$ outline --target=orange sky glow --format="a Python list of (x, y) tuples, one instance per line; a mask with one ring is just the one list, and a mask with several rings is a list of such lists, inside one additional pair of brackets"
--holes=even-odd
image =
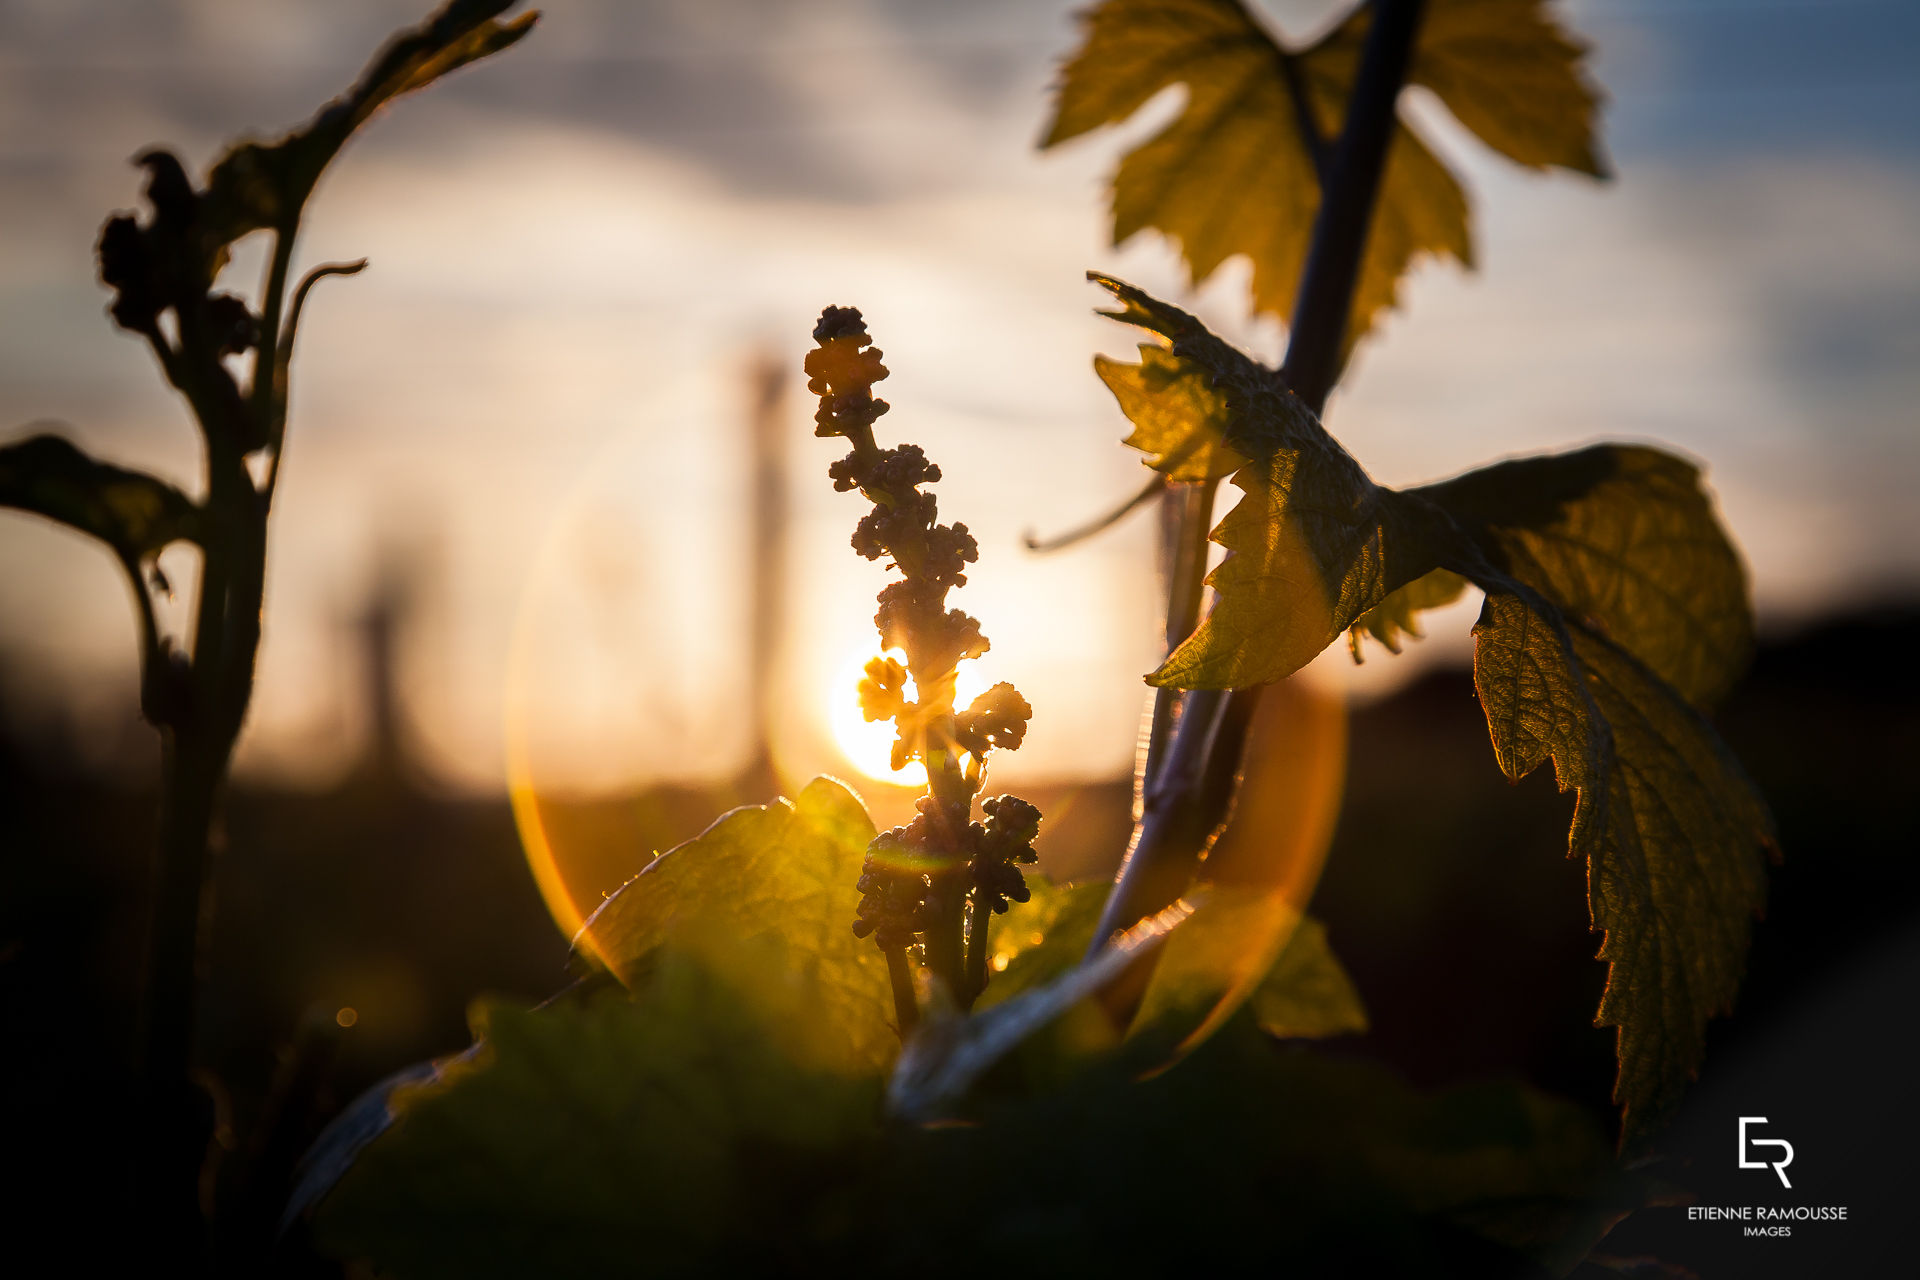
[[(309, 309), (296, 370), (287, 476), (276, 512), (266, 645), (241, 770), (306, 786), (340, 775), (360, 743), (351, 625), (384, 547), (405, 550), (420, 586), (401, 661), (406, 709), (423, 756), (449, 785), (488, 792), (505, 785), (509, 720), (540, 786), (588, 792), (730, 770), (746, 750), (745, 368), (761, 352), (796, 366), (823, 303), (861, 306), (892, 371), (882, 436), (919, 442), (942, 467), (941, 511), (979, 536), (982, 561), (954, 602), (980, 617), (993, 645), (979, 676), (1016, 682), (1037, 709), (1031, 736), (1007, 776), (1094, 777), (1127, 769), (1158, 634), (1149, 518), (1055, 557), (1028, 554), (1020, 537), (1074, 525), (1141, 483), (1120, 414), (1090, 369), (1093, 354), (1131, 355), (1134, 335), (1094, 315), (1093, 267), (1177, 300), (1265, 360), (1281, 353), (1280, 326), (1246, 317), (1243, 261), (1193, 293), (1164, 240), (1108, 247), (1102, 185), (1122, 145), (1164, 120), (1171, 98), (1128, 126), (1047, 155), (1034, 151), (1053, 61), (1073, 42), (1069, 3), (963, 18), (864, 6), (669, 6), (678, 40), (626, 67), (635, 84), (661, 59), (772, 83), (781, 110), (686, 120), (642, 127), (541, 99), (542, 87), (640, 37), (598, 7), (558, 3), (523, 50), (382, 120), (345, 153), (314, 203), (301, 261), (370, 257), (364, 276), (323, 286)], [(1661, 114), (1695, 110), (1658, 19), (1579, 6), (1625, 125), (1611, 186), (1513, 172), (1441, 120), (1435, 129), (1476, 198), (1480, 271), (1421, 269), (1328, 408), (1328, 426), (1384, 484), (1429, 480), (1498, 456), (1609, 438), (1659, 440), (1700, 458), (1750, 562), (1763, 619), (1792, 619), (1920, 577), (1920, 522), (1903, 496), (1920, 476), (1910, 405), (1920, 398), (1920, 165), (1881, 146), (1745, 146), (1707, 162), (1659, 147)], [(126, 157), (164, 138), (203, 164), (221, 135), (301, 119), (409, 9), (376, 3), (321, 26), (219, 21), (216, 7), (183, 5), (173, 35), (94, 52), (65, 98), (1, 88), (0, 425), (61, 418), (83, 444), (193, 483), (192, 427), (133, 341), (108, 327), (90, 259), (97, 224), (138, 190)], [(846, 548), (860, 504), (824, 479), (835, 449), (809, 435), (810, 401), (797, 379), (790, 387), (793, 528), (778, 747), (795, 772), (848, 770), (832, 700), (874, 645), (871, 597), (885, 576)], [(131, 718), (132, 610), (107, 556), (50, 526), (0, 517), (0, 654), (94, 724)], [(1470, 600), (1443, 613), (1408, 657), (1327, 655), (1312, 677), (1366, 696), (1466, 647)], [(1868, 346), (1826, 353), (1827, 329), (1784, 327), (1782, 311), (1853, 294), (1885, 301)], [(0, 58), (15, 68), (82, 58), (60, 16), (0, 23)], [(833, 156), (832, 181), (785, 176), (766, 158), (787, 146)], [(1275, 9), (1304, 24), (1326, 5)]]

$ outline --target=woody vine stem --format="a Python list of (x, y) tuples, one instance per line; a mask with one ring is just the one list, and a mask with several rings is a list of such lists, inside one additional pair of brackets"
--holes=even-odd
[[(1281, 373), (1291, 390), (1319, 416), (1347, 355), (1352, 301), (1395, 121), (1398, 96), (1407, 79), (1425, 0), (1372, 0), (1373, 17), (1346, 117), (1322, 173), (1322, 196), (1289, 330), (1289, 342)], [(1229, 691), (1203, 690), (1158, 697), (1137, 784), (1139, 815), (1130, 847), (1093, 937), (1096, 950), (1112, 935), (1171, 903), (1185, 891), (1201, 859), (1229, 818), (1246, 739), (1262, 688), (1256, 686)], [(1192, 566), (1205, 566), (1215, 485), (1191, 481), (1181, 511), (1169, 591), (1168, 651), (1194, 629), (1199, 617), (1199, 586)], [(1317, 128), (1303, 115), (1311, 155), (1323, 154)]]

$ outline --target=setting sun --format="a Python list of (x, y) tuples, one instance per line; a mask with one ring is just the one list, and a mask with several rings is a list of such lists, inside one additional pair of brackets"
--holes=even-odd
[[(832, 684), (828, 713), (834, 746), (856, 770), (873, 779), (908, 787), (923, 787), (927, 781), (924, 766), (915, 760), (899, 771), (890, 768), (894, 731), (890, 722), (871, 722), (863, 719), (857, 691), (867, 662), (877, 655), (865, 649), (855, 651), (838, 668)], [(964, 707), (993, 683), (979, 675), (972, 662), (960, 670), (956, 684), (955, 704)], [(904, 662), (906, 656), (897, 648), (886, 653)]]

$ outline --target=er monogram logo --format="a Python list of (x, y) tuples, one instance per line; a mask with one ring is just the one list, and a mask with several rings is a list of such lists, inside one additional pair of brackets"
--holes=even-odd
[[(1756, 1138), (1749, 1139), (1747, 1135), (1749, 1125), (1760, 1125), (1768, 1123), (1767, 1118), (1742, 1116), (1738, 1122), (1739, 1138), (1738, 1167), (1742, 1169), (1755, 1169), (1772, 1168), (1784, 1187), (1792, 1187), (1784, 1170), (1794, 1159), (1794, 1149), (1788, 1141), (1778, 1139)], [(1749, 1147), (1757, 1147), (1768, 1146), (1780, 1148), (1783, 1153), (1779, 1159), (1770, 1163), (1765, 1160), (1751, 1160), (1747, 1158)]]

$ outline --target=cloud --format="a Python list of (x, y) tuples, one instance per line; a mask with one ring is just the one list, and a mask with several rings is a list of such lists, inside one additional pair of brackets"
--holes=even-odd
[[(1144, 520), (1060, 561), (1029, 562), (1013, 547), (1024, 528), (1058, 529), (1100, 509), (1139, 482), (1118, 414), (1087, 367), (1093, 351), (1127, 355), (1134, 336), (1096, 317), (1081, 270), (1098, 266), (1178, 297), (1179, 267), (1150, 235), (1115, 254), (1099, 200), (1117, 140), (1105, 136), (1045, 157), (1031, 151), (1052, 61), (1071, 41), (1066, 6), (686, 4), (550, 6), (536, 40), (398, 110), (353, 147), (318, 195), (304, 260), (372, 256), (370, 271), (315, 295), (296, 369), (292, 452), (276, 528), (268, 639), (247, 759), (298, 772), (316, 734), (350, 737), (351, 668), (332, 657), (384, 516), (397, 505), (442, 525), (441, 620), (422, 641), (409, 698), (444, 768), (478, 786), (496, 781), (509, 639), (537, 554), (611, 455), (627, 458), (635, 555), (701, 544), (708, 587), (663, 569), (634, 590), (659, 596), (623, 615), (633, 667), (607, 677), (629, 703), (725, 719), (733, 703), (677, 704), (672, 672), (738, 663), (738, 635), (702, 620), (739, 612), (734, 377), (756, 344), (797, 359), (818, 308), (829, 301), (866, 308), (893, 370), (885, 429), (922, 442), (948, 471), (941, 508), (980, 531), (989, 557), (976, 586), (998, 661), (1044, 710), (1022, 765), (1124, 769), (1154, 640), (1150, 536)], [(1824, 608), (1870, 583), (1920, 581), (1920, 434), (1912, 431), (1920, 337), (1920, 174), (1906, 151), (1771, 146), (1759, 135), (1717, 157), (1673, 152), (1642, 128), (1615, 146), (1622, 177), (1613, 188), (1519, 174), (1445, 134), (1477, 197), (1483, 271), (1422, 273), (1333, 406), (1329, 424), (1384, 483), (1431, 479), (1505, 453), (1557, 448), (1602, 436), (1663, 440), (1705, 459), (1770, 613)], [(138, 344), (108, 329), (89, 256), (98, 221), (137, 190), (126, 156), (161, 137), (203, 157), (236, 125), (301, 120), (412, 7), (383, 3), (231, 11), (193, 3), (0, 8), (0, 143), (0, 424), (62, 415), (90, 445), (193, 482), (198, 460), (190, 428)], [(87, 548), (10, 518), (0, 529), (0, 643), (49, 636), (47, 667), (75, 686), (131, 670), (131, 622), (123, 588)], [(818, 478), (797, 409), (796, 554), (832, 570), (798, 607), (795, 679), (811, 698), (866, 627), (871, 589), (843, 542), (853, 514)], [(1244, 277), (1233, 263), (1193, 303), (1205, 318), (1272, 359), (1278, 328), (1245, 319)], [(1660, 52), (1664, 18), (1646, 10), (1633, 29), (1647, 59)], [(670, 767), (673, 748), (628, 743), (640, 768)], [(1424, 651), (1458, 653), (1463, 619)], [(1035, 627), (1030, 600), (1066, 605)], [(1382, 655), (1367, 678), (1412, 669)], [(585, 674), (566, 705), (593, 706)]]

